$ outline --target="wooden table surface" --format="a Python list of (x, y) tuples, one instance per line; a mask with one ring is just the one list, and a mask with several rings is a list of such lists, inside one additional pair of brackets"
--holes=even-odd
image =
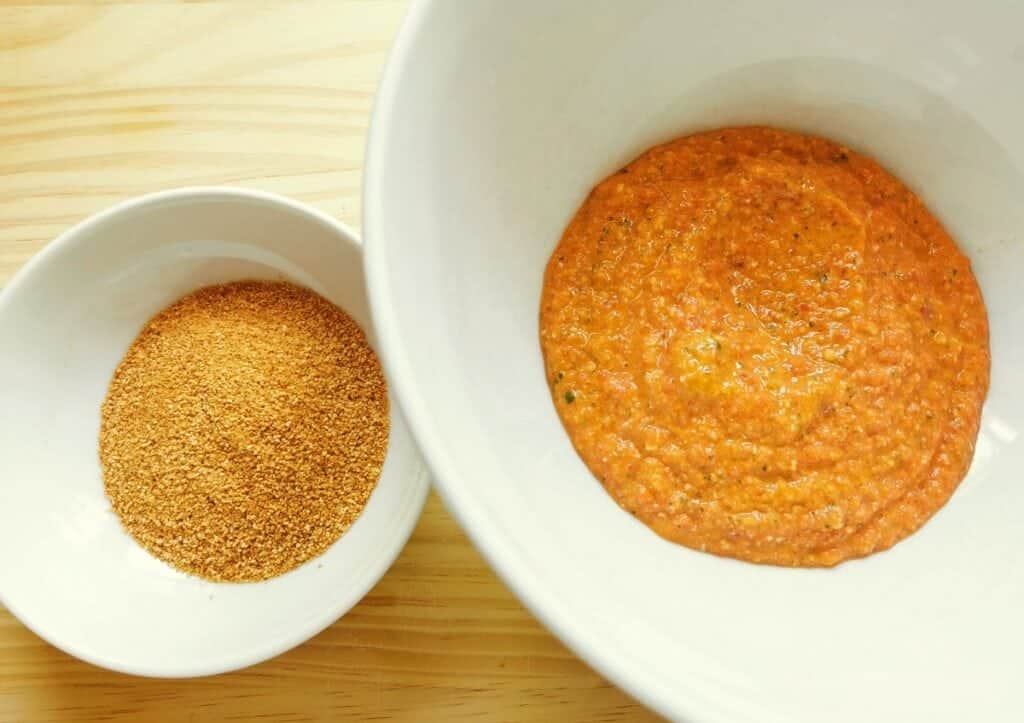
[[(184, 184), (229, 184), (271, 190), (309, 202), (357, 227), (364, 139), (375, 86), (406, 3), (386, 0), (214, 0), (207, 2), (116, 0), (4, 0), (0, 5), (0, 285), (48, 241), (83, 217), (130, 196)], [(584, 665), (547, 633), (500, 583), (433, 495), (408, 546), (383, 581), (346, 617), (304, 645), (273, 660), (238, 673), (186, 681), (159, 681), (111, 673), (78, 661), (47, 645), (0, 608), (0, 722), (84, 720), (96, 721), (353, 720), (420, 721), (636, 721), (654, 718)]]

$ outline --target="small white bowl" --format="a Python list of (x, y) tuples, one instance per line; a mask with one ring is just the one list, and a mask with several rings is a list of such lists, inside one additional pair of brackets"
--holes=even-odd
[(144, 196), (100, 213), (63, 234), (29, 262), (0, 294), (0, 379), (0, 594), (3, 604), (37, 634), (72, 655), (110, 669), (149, 676), (180, 677), (218, 673), (257, 663), (303, 642), (341, 616), (377, 582), (401, 550), (421, 512), (429, 485), (425, 470), (393, 397), (389, 446), (382, 475), (363, 514), (347, 533), (321, 556), (278, 578), (251, 584), (217, 584), (183, 574), (148, 554), (125, 532), (105, 497), (97, 450), (101, 403), (114, 369), (146, 320), (169, 303), (200, 286), (240, 279), (286, 279), (315, 290), (351, 314), (374, 342), (366, 300), (359, 241), (345, 226), (310, 207), (268, 193), (218, 188), (187, 188)]
[[(418, 0), (402, 28), (379, 91), (368, 145), (363, 205), (368, 286), (381, 348), (393, 385), (445, 502), (500, 575), (542, 621), (599, 671), (666, 716), (699, 722), (1023, 721), (1024, 551), (1024, 333), (1024, 45), (1020, 37), (1024, 3), (912, 0), (674, 2), (670, 0), (465, 3)], [(692, 131), (737, 124), (768, 124), (830, 136), (875, 157), (918, 191), (971, 258), (991, 316), (992, 381), (972, 469), (948, 504), (918, 532), (884, 553), (826, 570), (770, 568), (713, 557), (664, 541), (616, 505), (577, 457), (555, 412), (545, 380), (537, 327), (544, 266), (565, 227), (593, 185), (652, 145)]]

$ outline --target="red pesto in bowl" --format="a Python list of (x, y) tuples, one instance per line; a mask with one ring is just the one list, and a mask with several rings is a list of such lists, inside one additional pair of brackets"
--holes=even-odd
[(705, 132), (655, 147), (595, 188), (578, 211), (548, 262), (541, 301), (540, 338), (556, 409), (579, 455), (617, 503), (664, 537), (689, 547), (753, 562), (792, 566), (826, 566), (886, 549), (919, 528), (948, 500), (970, 466), (989, 379), (988, 316), (969, 262), (918, 198), (876, 162), (828, 140), (769, 128), (747, 127)]

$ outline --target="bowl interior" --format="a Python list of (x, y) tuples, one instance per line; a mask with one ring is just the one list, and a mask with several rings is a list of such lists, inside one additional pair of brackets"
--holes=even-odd
[[(1024, 712), (1017, 660), (1024, 634), (1016, 609), (1024, 596), (1024, 567), (1011, 563), (1024, 538), (1016, 517), (1024, 502), (1018, 471), (1023, 461), (1024, 388), (1018, 375), (1024, 307), (1016, 279), (1023, 274), (1024, 99), (1019, 82), (1024, 53), (1010, 26), (1024, 19), (1024, 10), (999, 4), (861, 2), (824, 8), (815, 2), (591, 3), (580, 0), (554, 4), (418, 3), (403, 30), (380, 92), (368, 156), (365, 205), (370, 293), (381, 341), (396, 389), (443, 495), (480, 548), (533, 611), (592, 665), (665, 714), (697, 720), (808, 721), (1018, 719)], [(923, 529), (888, 552), (828, 570), (783, 570), (715, 558), (665, 542), (616, 506), (575, 455), (548, 396), (538, 339), (537, 320), (543, 269), (568, 220), (593, 185), (653, 144), (696, 130), (754, 122), (829, 136), (876, 158), (916, 190), (971, 257), (991, 316), (993, 382), (972, 470), (953, 498)]]
[(35, 258), (0, 297), (0, 377), (4, 384), (3, 412), (0, 416), (0, 593), (5, 604), (39, 634), (75, 655), (108, 667), (143, 674), (178, 676), (217, 672), (257, 662), (304, 640), (337, 618), (374, 584), (401, 548), (421, 510), (428, 483), (396, 405), (392, 404), (391, 434), (384, 471), (366, 509), (350, 530), (323, 555), (281, 577), (255, 584), (217, 584), (184, 575), (148, 554), (125, 533), (104, 494), (97, 449), (101, 404), (114, 369), (144, 323), (160, 309), (199, 286), (239, 279), (286, 279), (310, 287), (346, 310), (368, 332), (370, 328), (358, 243), (339, 225), (299, 205), (259, 193), (206, 190), (160, 194), (108, 211), (75, 228)]

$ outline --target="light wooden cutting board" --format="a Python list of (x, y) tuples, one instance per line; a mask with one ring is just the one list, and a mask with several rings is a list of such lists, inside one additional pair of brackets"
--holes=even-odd
[[(309, 202), (357, 227), (364, 140), (374, 89), (406, 3), (386, 0), (212, 0), (208, 2), (104, 0), (0, 2), (0, 285), (49, 240), (82, 218), (126, 197), (185, 184), (231, 184), (275, 191)], [(653, 717), (606, 683), (540, 627), (490, 571), (434, 496), (410, 543), (385, 579), (345, 618), (300, 648), (243, 672), (193, 681), (158, 681), (110, 673), (72, 659), (42, 642), (0, 607), (0, 721), (221, 721), (225, 720), (548, 721), (639, 721)]]

